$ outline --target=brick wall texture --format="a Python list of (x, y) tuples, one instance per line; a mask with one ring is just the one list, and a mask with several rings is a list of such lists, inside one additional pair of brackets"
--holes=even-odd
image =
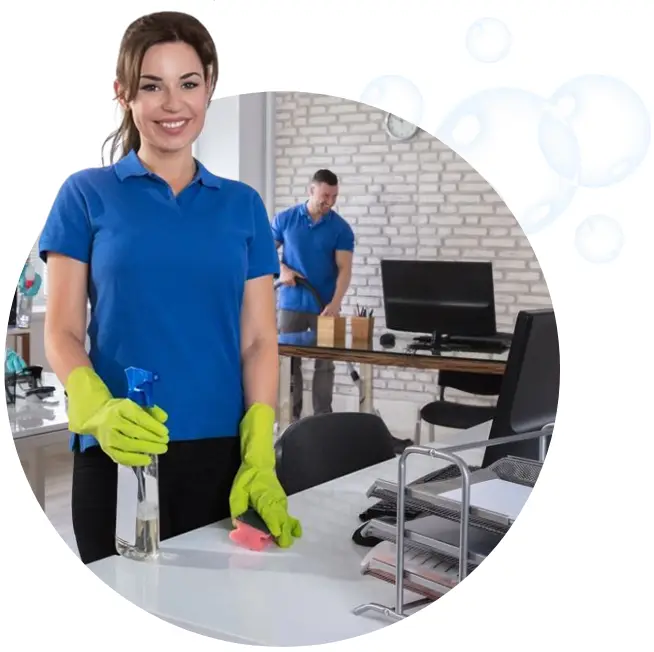
[[(416, 259), (471, 260), (493, 261), (498, 329), (512, 330), (516, 315), (521, 309), (551, 306), (549, 294), (538, 262), (524, 233), (501, 198), (477, 172), (453, 151), (431, 135), (421, 131), (409, 142), (396, 142), (385, 133), (383, 113), (369, 106), (333, 97), (298, 93), (277, 93), (276, 98), (276, 170), (275, 211), (306, 199), (308, 185), (313, 172), (322, 167), (332, 169), (340, 177), (340, 196), (336, 209), (353, 227), (356, 239), (352, 284), (344, 302), (344, 312), (350, 315), (356, 302), (375, 308), (377, 336), (384, 331), (380, 263), (382, 257)], [(418, 371), (376, 368), (374, 374), (375, 397), (404, 400), (420, 404), (434, 397), (437, 375)], [(335, 393), (350, 394), (355, 391), (344, 365), (338, 363)], [(305, 361), (305, 387), (310, 388), (311, 362)]]

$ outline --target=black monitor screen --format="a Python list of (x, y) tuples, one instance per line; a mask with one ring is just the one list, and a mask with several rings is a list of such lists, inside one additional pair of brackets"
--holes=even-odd
[(492, 264), (487, 262), (435, 261), (411, 260), (387, 260), (381, 260), (381, 269), (386, 325), (388, 329), (406, 332), (458, 336), (491, 336), (496, 334), (495, 297)]

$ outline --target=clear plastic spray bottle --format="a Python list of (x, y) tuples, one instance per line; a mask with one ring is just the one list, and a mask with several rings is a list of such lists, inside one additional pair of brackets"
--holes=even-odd
[[(155, 559), (159, 556), (160, 536), (158, 469), (158, 457), (154, 454), (146, 467), (129, 467), (118, 465), (117, 505), (116, 518), (116, 550), (121, 556), (141, 561)], [(147, 408), (154, 406), (153, 393), (153, 383), (158, 380), (157, 374), (134, 367), (125, 369), (128, 385), (128, 397), (142, 407)]]

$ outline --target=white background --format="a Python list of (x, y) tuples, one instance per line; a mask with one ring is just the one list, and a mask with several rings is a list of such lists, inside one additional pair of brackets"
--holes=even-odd
[[(530, 238), (544, 272), (558, 319), (561, 348), (561, 390), (555, 440), (539, 482), (519, 520), (494, 554), (461, 586), (424, 612), (367, 638), (340, 644), (343, 649), (385, 649), (425, 638), (435, 647), (455, 645), (482, 650), (545, 649), (554, 645), (635, 646), (651, 615), (649, 547), (641, 548), (651, 509), (650, 466), (653, 439), (650, 419), (652, 352), (646, 341), (652, 326), (644, 317), (651, 301), (652, 227), (652, 159), (647, 129), (654, 100), (650, 2), (417, 2), (195, 1), (161, 3), (134, 0), (118, 4), (54, 2), (10, 3), (3, 11), (2, 94), (3, 213), (0, 227), (1, 297), (7, 311), (21, 266), (39, 232), (59, 186), (72, 171), (99, 164), (100, 145), (113, 126), (112, 83), (118, 44), (126, 25), (141, 14), (166, 8), (192, 12), (212, 30), (220, 55), (219, 97), (268, 90), (306, 91), (360, 100), (370, 97), (370, 83), (381, 108), (415, 120), (438, 138), (441, 123), (462, 102), (484, 89), (510, 88), (537, 94), (546, 102), (562, 85), (582, 75), (608, 75), (632, 90), (610, 85), (573, 86), (581, 116), (572, 124), (581, 170), (610, 171), (626, 157), (635, 156), (638, 164), (621, 182), (578, 189), (564, 213)], [(106, 587), (81, 565), (54, 531), (32, 496), (12, 445), (5, 415), (5, 437), (1, 440), (2, 530), (0, 561), (5, 610), (0, 636), (4, 644), (64, 645), (70, 650), (138, 647), (216, 649), (216, 643), (149, 617)], [(533, 114), (515, 114), (508, 94), (506, 104), (493, 105), (491, 137), (530, 163), (507, 170), (501, 150), (476, 149), (468, 160), (496, 187), (519, 220), (531, 187), (536, 201), (543, 189), (533, 182), (542, 160), (538, 144), (517, 136)], [(506, 31), (491, 28), (469, 41), (467, 28), (484, 16), (503, 21)], [(599, 229), (577, 227), (588, 217), (599, 214)], [(381, 86), (375, 79), (396, 74), (406, 81)], [(496, 63), (482, 62), (495, 54), (506, 56)]]

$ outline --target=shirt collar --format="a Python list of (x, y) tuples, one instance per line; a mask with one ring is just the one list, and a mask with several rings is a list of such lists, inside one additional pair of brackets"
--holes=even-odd
[[(302, 215), (304, 216), (313, 223), (313, 219), (309, 213), (308, 208), (308, 202), (305, 202), (300, 205), (300, 210)], [(330, 211), (314, 223), (317, 224), (321, 223), (327, 220), (332, 217), (334, 211), (330, 210)]]
[[(143, 164), (133, 149), (127, 155), (117, 162), (114, 166), (115, 171), (121, 182), (130, 177), (147, 176), (153, 175)], [(209, 172), (200, 162), (196, 160), (197, 170), (192, 183), (198, 181), (207, 187), (220, 188), (221, 184), (221, 180), (216, 176)]]

